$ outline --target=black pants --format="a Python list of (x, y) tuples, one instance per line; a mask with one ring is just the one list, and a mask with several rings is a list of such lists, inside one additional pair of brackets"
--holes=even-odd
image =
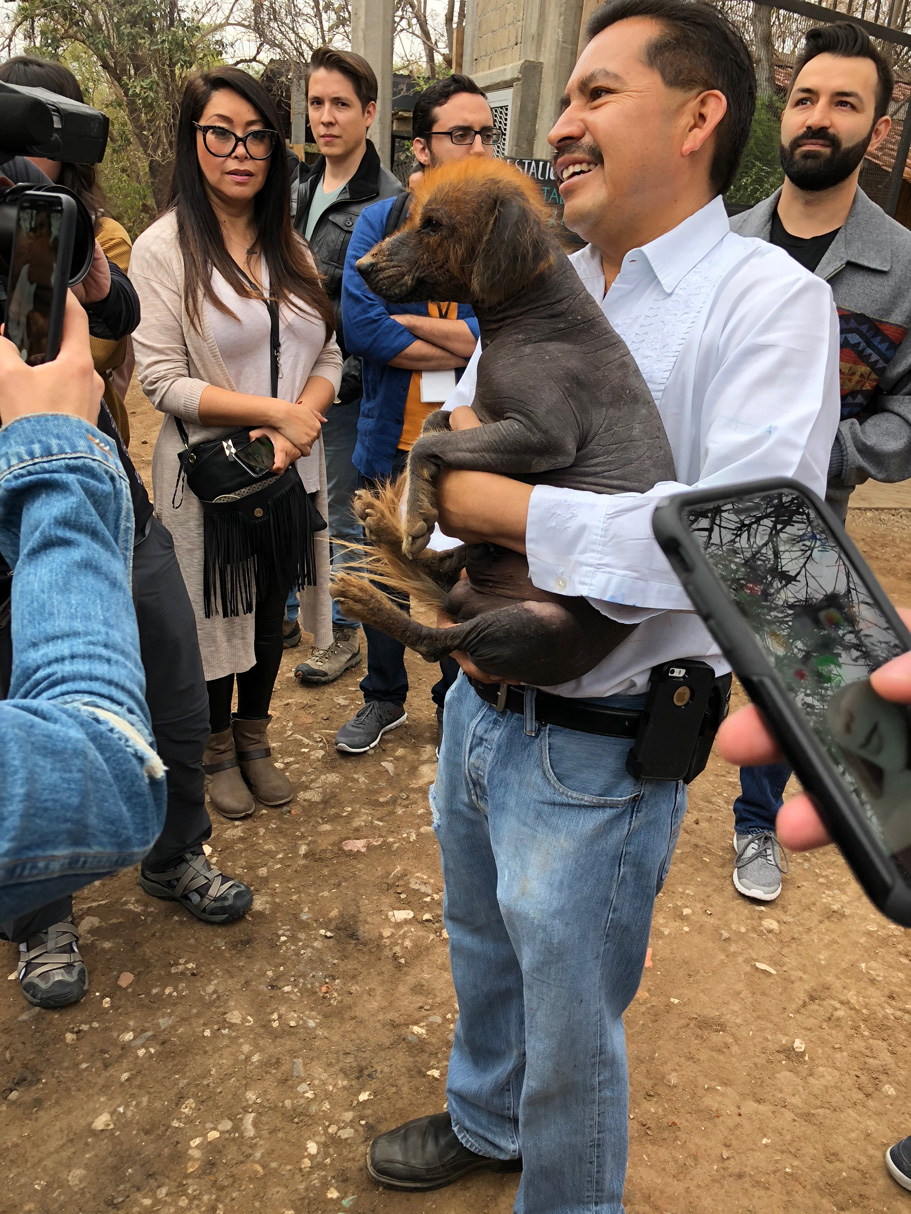
[(269, 716), (270, 703), (283, 653), (283, 624), (286, 604), (290, 587), (282, 583), (270, 587), (255, 604), (254, 645), (255, 665), (248, 670), (237, 674), (230, 674), (207, 683), (211, 733), (221, 733), (230, 726), (232, 697), (236, 678), (238, 697), (237, 718), (249, 720), (263, 720)]
[[(186, 851), (199, 851), (212, 832), (205, 804), (202, 757), (209, 735), (208, 704), (193, 611), (177, 562), (170, 533), (153, 517), (147, 535), (135, 545), (133, 556), (133, 598), (137, 617), (141, 655), (146, 677), (146, 693), (157, 749), (167, 769), (167, 813), (162, 833), (142, 863), (145, 869), (166, 870)], [(72, 919), (72, 897), (66, 896), (25, 915), (0, 921), (0, 933), (18, 943), (58, 922)], [(0, 675), (2, 679), (4, 641), (0, 635)]]
[[(365, 624), (363, 628), (367, 645), (367, 671), (359, 686), (366, 703), (381, 701), (404, 705), (409, 687), (404, 659), (405, 646), (382, 632)], [(432, 699), (440, 711), (446, 694), (458, 675), (459, 667), (454, 658), (446, 657), (440, 662), (441, 678), (431, 689)], [(409, 453), (397, 450), (391, 472), (391, 479), (396, 480), (405, 469)], [(359, 475), (357, 487), (376, 490), (381, 483)], [(409, 611), (408, 597), (390, 593), (393, 602), (405, 612)]]

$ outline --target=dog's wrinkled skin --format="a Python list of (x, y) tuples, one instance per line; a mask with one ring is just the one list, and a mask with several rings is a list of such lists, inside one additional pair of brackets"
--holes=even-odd
[(344, 612), (381, 629), (433, 661), (456, 649), (466, 651), (477, 666), (491, 674), (544, 687), (570, 681), (593, 668), (633, 630), (602, 615), (584, 599), (551, 594), (532, 586), (525, 557), (486, 543), (443, 553), (424, 551), (436, 518), (436, 480), (443, 469), (467, 469), (504, 474), (524, 481), (606, 493), (641, 492), (675, 476), (672, 456), (657, 409), (634, 361), (548, 230), (547, 213), (528, 178), (502, 162), (472, 159), (429, 172), (414, 200), (407, 225), (356, 263), (359, 271), (378, 296), (397, 302), (448, 300), (472, 304), (480, 325), (482, 350), (473, 409), (483, 425), (465, 431), (451, 432), (446, 412), (432, 413), (410, 454), (406, 480), (404, 521), (398, 515), (394, 490), (375, 496), (360, 490), (353, 503), (370, 539), (413, 594), (422, 580), (458, 625), (448, 629), (428, 628), (410, 619), (365, 578), (349, 574), (335, 576), (332, 589)]

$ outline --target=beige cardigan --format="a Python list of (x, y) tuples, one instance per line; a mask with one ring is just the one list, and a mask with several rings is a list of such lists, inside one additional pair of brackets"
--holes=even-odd
[[(201, 426), (198, 413), (200, 396), (208, 385), (235, 391), (203, 309), (199, 310), (201, 331), (191, 325), (183, 302), (184, 274), (174, 212), (168, 212), (136, 239), (129, 272), (141, 302), (141, 322), (134, 334), (137, 373), (145, 394), (165, 416), (153, 454), (152, 475), (156, 515), (173, 536), (177, 558), (194, 609), (205, 676), (208, 681), (254, 666), (254, 615), (205, 618), (203, 599), (203, 525), (201, 505), (187, 490), (178, 509), (172, 503), (182, 445), (174, 418), (182, 418), (191, 443), (225, 434), (237, 426)], [(317, 586), (305, 589), (301, 596), (301, 627), (313, 633), (315, 646), (328, 647), (332, 642), (331, 601), (328, 594), (329, 560), (328, 532), (316, 536)], [(310, 371), (340, 385), (342, 358), (333, 334)], [(325, 462), (320, 444), (320, 486), (316, 507), (327, 518)]]

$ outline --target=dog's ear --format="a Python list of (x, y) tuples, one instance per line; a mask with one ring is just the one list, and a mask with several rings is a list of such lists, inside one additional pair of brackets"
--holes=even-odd
[(514, 195), (499, 199), (475, 261), (471, 281), (472, 299), (482, 306), (497, 306), (518, 293), (553, 260), (553, 245), (537, 216), (531, 213), (521, 198)]

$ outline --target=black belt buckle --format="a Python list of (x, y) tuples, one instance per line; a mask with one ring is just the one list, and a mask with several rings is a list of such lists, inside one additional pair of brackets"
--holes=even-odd
[(500, 682), (499, 689), (495, 704), (495, 708), (498, 713), (502, 713), (506, 709), (507, 697), (510, 685), (505, 682)]

